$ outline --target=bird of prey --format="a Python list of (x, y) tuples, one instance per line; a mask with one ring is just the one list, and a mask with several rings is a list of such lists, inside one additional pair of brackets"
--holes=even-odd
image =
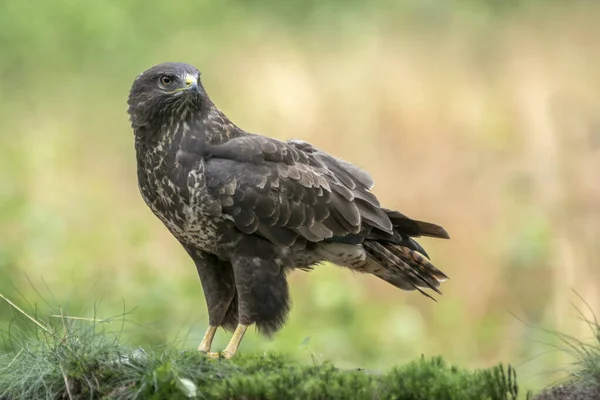
[[(413, 238), (421, 236), (448, 238), (446, 231), (438, 225), (411, 219), (399, 212), (382, 207), (371, 189), (374, 183), (368, 173), (301, 140), (283, 141), (247, 132), (237, 126), (215, 106), (201, 83), (199, 70), (183, 63), (163, 63), (146, 70), (135, 79), (129, 94), (128, 112), (134, 133), (139, 189), (146, 204), (183, 246), (196, 265), (208, 308), (209, 326), (198, 349), (212, 356), (230, 358), (235, 354), (248, 326), (255, 324), (260, 334), (271, 335), (282, 327), (288, 315), (290, 304), (286, 275), (293, 269), (308, 270), (326, 261), (358, 272), (371, 274), (403, 290), (416, 290), (427, 296), (426, 288), (440, 293), (438, 287), (448, 277), (431, 264), (426, 252)], [(218, 326), (235, 333), (222, 353), (211, 353), (211, 344)]]

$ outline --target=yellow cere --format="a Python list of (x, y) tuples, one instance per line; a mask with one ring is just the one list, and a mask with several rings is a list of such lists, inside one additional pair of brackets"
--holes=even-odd
[(188, 74), (186, 74), (185, 80), (186, 86), (189, 86), (196, 82), (196, 77), (192, 75)]

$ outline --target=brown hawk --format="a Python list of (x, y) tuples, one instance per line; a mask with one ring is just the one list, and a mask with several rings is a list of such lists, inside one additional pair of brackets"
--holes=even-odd
[(235, 331), (223, 354), (226, 358), (234, 355), (248, 326), (254, 323), (262, 334), (272, 334), (284, 325), (290, 306), (286, 274), (293, 269), (308, 270), (321, 263), (328, 262), (359, 272), (372, 274), (402, 290), (416, 290), (430, 297), (424, 290), (429, 289), (439, 293), (439, 285), (448, 277), (431, 264), (425, 251), (413, 238), (421, 236), (448, 238), (446, 231), (439, 226), (411, 219), (397, 211), (384, 208), (372, 192), (373, 181), (369, 174), (355, 166), (299, 140), (282, 141), (246, 132), (234, 124), (213, 104), (200, 81), (200, 73), (195, 67), (181, 63), (164, 63), (150, 68), (135, 79), (129, 95), (128, 110), (135, 135), (139, 187), (144, 201), (183, 246), (195, 263), (203, 288), (209, 313), (209, 327), (199, 347), (200, 351), (209, 352), (217, 327)]

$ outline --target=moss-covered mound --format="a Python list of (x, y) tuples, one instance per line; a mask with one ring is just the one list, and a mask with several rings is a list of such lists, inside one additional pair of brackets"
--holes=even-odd
[(23, 347), (17, 352), (0, 356), (0, 398), (5, 399), (83, 398), (162, 399), (371, 399), (516, 399), (518, 390), (513, 368), (499, 366), (486, 370), (468, 371), (449, 366), (439, 358), (421, 359), (380, 374), (357, 370), (340, 370), (328, 363), (309, 366), (301, 365), (278, 355), (243, 355), (233, 360), (214, 360), (193, 352), (147, 352), (139, 349), (132, 352), (120, 346), (116, 341), (101, 341), (94, 343), (76, 343), (69, 341), (54, 347), (40, 345)]

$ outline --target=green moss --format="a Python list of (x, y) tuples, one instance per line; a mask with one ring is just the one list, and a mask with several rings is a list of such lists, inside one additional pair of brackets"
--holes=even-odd
[(21, 347), (0, 356), (0, 391), (2, 399), (42, 398), (105, 398), (180, 399), (191, 398), (214, 399), (430, 399), (516, 399), (518, 390), (513, 369), (499, 366), (486, 370), (468, 371), (449, 366), (440, 358), (423, 358), (382, 374), (359, 370), (341, 370), (328, 363), (307, 366), (289, 360), (284, 356), (276, 354), (257, 355), (243, 354), (233, 360), (211, 359), (194, 351), (180, 352), (172, 350), (149, 351), (128, 349), (110, 335), (69, 329), (59, 336), (42, 331), (26, 342), (20, 341)]

